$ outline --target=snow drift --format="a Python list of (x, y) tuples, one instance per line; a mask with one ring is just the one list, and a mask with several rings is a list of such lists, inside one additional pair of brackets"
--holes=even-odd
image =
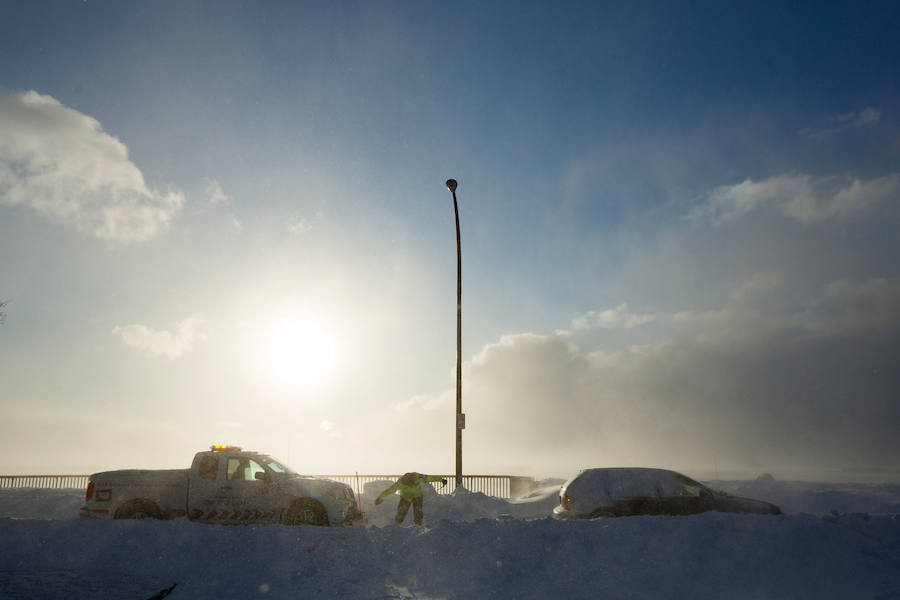
[[(555, 521), (547, 516), (556, 500), (553, 486), (515, 502), (462, 491), (446, 497), (431, 493), (425, 499), (426, 528), (391, 525), (395, 504), (393, 499), (376, 508), (362, 496), (370, 527), (336, 528), (266, 526), (221, 527), (178, 521), (94, 521), (75, 518), (82, 495), (57, 491), (2, 490), (0, 500), (0, 598), (122, 598), (145, 599), (176, 583), (169, 599), (326, 598), (622, 598), (900, 598), (900, 516), (892, 514), (843, 513), (839, 507), (863, 505), (896, 507), (898, 486), (848, 486), (841, 488), (779, 482), (731, 482), (741, 493), (769, 500), (789, 499), (797, 509), (782, 517), (712, 513), (684, 517), (648, 516), (573, 522)], [(828, 510), (805, 511), (807, 500)], [(761, 484), (772, 486), (768, 495), (759, 492)], [(723, 481), (711, 485), (728, 489)]]

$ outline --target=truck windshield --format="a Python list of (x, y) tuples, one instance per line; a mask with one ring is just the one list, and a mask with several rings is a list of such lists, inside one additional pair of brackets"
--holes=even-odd
[(276, 473), (296, 474), (289, 466), (288, 467), (278, 460), (273, 457), (269, 456), (260, 457), (267, 467), (272, 471)]

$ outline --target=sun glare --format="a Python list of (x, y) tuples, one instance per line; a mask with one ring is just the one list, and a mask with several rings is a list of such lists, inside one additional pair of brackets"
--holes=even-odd
[(333, 338), (322, 323), (311, 321), (291, 321), (280, 324), (268, 337), (265, 348), (265, 363), (270, 376), (278, 383), (290, 387), (302, 388), (320, 385), (330, 374), (335, 364), (335, 346)]

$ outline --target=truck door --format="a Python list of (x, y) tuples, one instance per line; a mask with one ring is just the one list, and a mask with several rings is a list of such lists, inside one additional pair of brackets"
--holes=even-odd
[(216, 522), (238, 524), (274, 522), (278, 518), (274, 498), (270, 484), (270, 476), (260, 462), (252, 458), (244, 456), (228, 456), (225, 467), (225, 479), (221, 482), (222, 502), (219, 515), (215, 517)]
[(188, 515), (191, 520), (206, 521), (214, 520), (218, 513), (218, 506), (223, 503), (225, 490), (220, 489), (224, 478), (224, 461), (220, 460), (221, 456), (214, 454), (206, 454), (198, 457), (195, 464), (190, 473), (190, 478), (188, 500)]

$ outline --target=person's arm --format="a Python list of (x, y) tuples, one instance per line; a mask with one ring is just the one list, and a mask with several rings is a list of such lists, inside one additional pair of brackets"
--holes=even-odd
[(384, 490), (376, 499), (376, 503), (381, 500), (385, 497), (393, 493), (399, 489), (399, 481), (393, 484)]

